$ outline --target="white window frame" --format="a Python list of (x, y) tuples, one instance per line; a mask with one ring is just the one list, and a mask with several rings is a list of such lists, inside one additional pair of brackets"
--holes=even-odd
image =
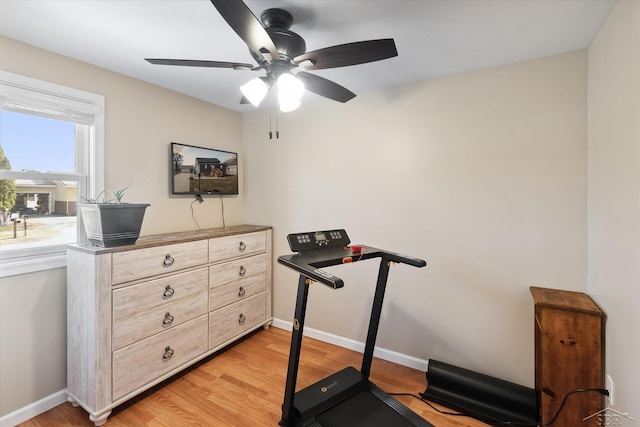
[[(75, 132), (75, 148), (76, 173), (46, 173), (0, 170), (0, 179), (39, 179), (66, 180), (78, 182), (78, 198), (93, 198), (104, 186), (104, 143), (105, 125), (103, 96), (0, 70), (0, 108), (4, 110), (37, 115), (76, 123)], [(34, 248), (0, 251), (0, 278), (56, 268), (66, 267), (66, 244)], [(80, 217), (77, 219), (77, 242), (86, 242), (86, 236), (82, 228)], [(87, 141), (86, 145), (80, 141)]]

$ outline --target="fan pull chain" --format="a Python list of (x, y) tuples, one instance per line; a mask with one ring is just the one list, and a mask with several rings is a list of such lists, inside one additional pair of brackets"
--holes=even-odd
[(270, 140), (274, 139), (273, 138), (273, 133), (272, 128), (273, 120), (272, 113), (275, 109), (275, 121), (276, 125), (275, 135), (276, 139), (279, 139), (279, 114), (277, 109), (273, 108), (269, 110), (269, 130), (268, 135)]
[(274, 96), (273, 91), (270, 91), (269, 98), (270, 103), (269, 110), (269, 133), (268, 131), (269, 140), (273, 139), (273, 113), (275, 110), (275, 127), (276, 125), (275, 134), (275, 138), (279, 140), (279, 113), (274, 101)]

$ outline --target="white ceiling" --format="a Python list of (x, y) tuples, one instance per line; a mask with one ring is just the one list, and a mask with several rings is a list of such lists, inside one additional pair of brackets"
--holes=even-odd
[[(373, 39), (394, 38), (399, 56), (382, 61), (337, 69), (312, 71), (357, 93), (367, 90), (449, 75), (586, 48), (597, 33), (614, 5), (616, 0), (245, 0), (256, 17), (266, 8), (279, 7), (291, 12), (295, 21), (291, 28), (305, 39), (308, 51), (343, 43)], [(254, 110), (253, 106), (240, 104), (239, 85), (263, 73), (222, 69), (153, 65), (143, 61), (144, 57), (213, 60), (255, 64), (245, 45), (208, 0), (0, 0), (0, 34), (241, 112)], [(307, 92), (305, 98), (317, 97)]]

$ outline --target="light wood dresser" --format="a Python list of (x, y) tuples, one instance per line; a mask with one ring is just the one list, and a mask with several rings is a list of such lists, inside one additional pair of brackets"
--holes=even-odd
[(68, 248), (67, 297), (67, 387), (69, 401), (84, 408), (96, 426), (104, 424), (113, 408), (260, 327), (268, 327), (272, 320), (272, 231), (270, 227), (242, 225), (221, 229), (203, 230), (142, 237), (133, 245), (110, 248), (101, 248), (88, 245), (72, 245)]

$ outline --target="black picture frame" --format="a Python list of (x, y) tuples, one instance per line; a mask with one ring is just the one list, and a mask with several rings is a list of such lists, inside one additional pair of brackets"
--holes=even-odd
[(170, 143), (170, 186), (172, 195), (239, 195), (238, 153), (234, 152), (173, 142)]

